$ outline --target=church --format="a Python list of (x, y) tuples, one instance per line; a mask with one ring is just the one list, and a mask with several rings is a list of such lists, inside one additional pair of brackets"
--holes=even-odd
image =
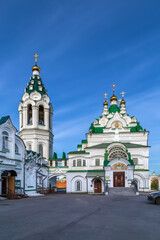
[(0, 118), (0, 136), (2, 140), (0, 143), (0, 168), (1, 182), (0, 193), (9, 191), (12, 187), (12, 193), (19, 189), (24, 193), (30, 195), (34, 195), (41, 189), (52, 189), (56, 184), (56, 178), (62, 175), (66, 178), (66, 189), (67, 193), (101, 193), (108, 194), (110, 188), (129, 188), (135, 182), (139, 191), (149, 191), (149, 153), (148, 138), (149, 132), (143, 129), (136, 117), (128, 114), (126, 108), (126, 102), (124, 98), (124, 92), (122, 92), (122, 99), (118, 100), (115, 91), (116, 84), (113, 84), (113, 94), (110, 98), (110, 103), (108, 102), (106, 92), (104, 101), (102, 115), (94, 120), (91, 124), (85, 139), (80, 142), (77, 146), (77, 151), (69, 151), (68, 158), (64, 152), (62, 158), (58, 158), (56, 153), (53, 154), (53, 128), (52, 124), (53, 108), (50, 99), (40, 76), (40, 68), (37, 64), (37, 54), (35, 54), (35, 64), (32, 68), (32, 74), (23, 95), (18, 108), (19, 114), (19, 135), (17, 135), (17, 130), (13, 125), (9, 116)]
[(113, 84), (113, 94), (110, 99), (110, 106), (106, 98), (107, 94), (105, 94), (105, 100), (103, 104), (103, 111), (101, 116), (93, 121), (89, 129), (89, 131), (86, 135), (86, 139), (81, 141), (81, 144), (77, 144), (77, 151), (68, 152), (68, 165), (69, 169), (67, 172), (67, 192), (70, 193), (76, 192), (91, 193), (103, 193), (108, 194), (108, 189), (121, 187), (129, 188), (133, 182), (137, 184), (139, 191), (149, 191), (149, 155), (148, 136), (149, 132), (142, 128), (135, 116), (129, 116), (126, 109), (126, 102), (124, 99), (124, 92), (122, 92), (122, 98), (119, 105), (117, 96), (115, 94), (115, 84)]

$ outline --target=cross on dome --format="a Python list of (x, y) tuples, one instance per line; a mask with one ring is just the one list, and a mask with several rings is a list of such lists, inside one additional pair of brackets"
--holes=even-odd
[(113, 93), (115, 93), (115, 87), (117, 87), (117, 86), (114, 82), (113, 85), (110, 86), (113, 87)]
[(127, 93), (123, 91), (120, 93), (122, 96), (122, 98), (124, 98), (124, 94)]
[(35, 62), (37, 65), (37, 59), (39, 56), (40, 55), (36, 54), (33, 56), (35, 58)]
[(107, 95), (109, 94), (105, 93), (104, 95), (105, 97), (105, 101), (107, 99)]

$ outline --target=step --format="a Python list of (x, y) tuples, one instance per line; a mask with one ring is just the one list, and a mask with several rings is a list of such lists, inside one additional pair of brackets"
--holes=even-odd
[(109, 195), (113, 195), (124, 196), (135, 196), (136, 194), (133, 188), (131, 187), (115, 187), (111, 188), (110, 186), (109, 191)]

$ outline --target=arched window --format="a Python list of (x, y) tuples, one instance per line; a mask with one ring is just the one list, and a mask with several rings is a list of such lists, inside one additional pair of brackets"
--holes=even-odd
[(39, 152), (41, 155), (42, 158), (43, 156), (43, 145), (41, 144), (39, 144)]
[(76, 160), (73, 160), (73, 166), (76, 166)]
[(44, 108), (41, 104), (39, 107), (39, 124), (44, 125)]
[(76, 182), (76, 191), (81, 191), (81, 181), (79, 180), (77, 181)]
[(83, 160), (83, 166), (86, 166), (86, 160)]
[(3, 145), (2, 146), (3, 149), (7, 149), (8, 151), (8, 143), (9, 137), (7, 136), (9, 136), (7, 132), (5, 131), (3, 131), (2, 136), (3, 139), (2, 140), (3, 144), (2, 142)]
[(28, 146), (28, 150), (31, 151), (32, 149), (32, 147), (30, 143)]
[(32, 124), (32, 105), (30, 104), (29, 103), (27, 111), (28, 113), (28, 119), (27, 123), (30, 124)]
[(19, 150), (17, 144), (15, 144), (15, 153), (19, 153)]

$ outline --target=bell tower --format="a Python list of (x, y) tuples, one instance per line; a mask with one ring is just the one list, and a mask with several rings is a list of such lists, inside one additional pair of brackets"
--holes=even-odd
[(22, 99), (19, 105), (18, 112), (19, 110), (19, 124), (20, 124), (19, 128), (20, 130), (19, 135), (23, 140), (26, 146), (27, 150), (31, 150), (41, 154), (41, 156), (47, 160), (52, 157), (53, 149), (53, 141), (52, 124), (53, 108), (44, 85), (40, 76), (40, 69), (37, 63), (37, 59), (38, 55), (35, 53), (35, 64), (32, 68), (32, 76), (30, 79), (30, 83), (29, 81), (26, 89), (25, 87), (25, 92), (22, 97)]

